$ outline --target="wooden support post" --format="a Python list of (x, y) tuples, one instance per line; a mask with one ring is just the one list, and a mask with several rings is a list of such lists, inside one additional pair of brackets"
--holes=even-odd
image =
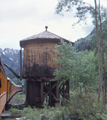
[[(47, 100), (47, 95), (46, 98), (46, 103), (48, 103), (48, 101), (49, 97)], [(46, 87), (48, 85), (46, 81)]]
[(35, 81), (32, 81), (32, 94), (33, 92), (32, 96), (33, 94), (32, 99), (32, 104), (35, 100)]
[(66, 99), (69, 99), (69, 80), (67, 80), (66, 83)]
[(28, 79), (26, 79), (26, 103), (27, 105), (28, 95)]
[(51, 107), (51, 81), (49, 81), (49, 104)]
[(41, 105), (43, 103), (44, 99), (44, 92), (43, 85), (43, 81), (41, 81), (41, 93), (40, 91), (41, 95)]
[(63, 81), (63, 98), (65, 98), (65, 91), (64, 86), (65, 86)]
[(56, 82), (56, 97), (58, 103), (59, 101), (59, 84), (57, 80)]
[(20, 80), (22, 80), (22, 47), (20, 50)]

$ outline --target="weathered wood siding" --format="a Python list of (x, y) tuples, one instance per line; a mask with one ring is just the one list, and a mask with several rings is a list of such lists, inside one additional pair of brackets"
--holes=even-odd
[[(6, 103), (6, 93), (7, 93), (7, 80), (5, 75), (4, 70), (0, 62), (0, 116), (4, 108), (5, 108), (5, 103)], [(1, 62), (1, 61), (0, 61)]]
[[(55, 48), (55, 44), (59, 44), (59, 42), (49, 41), (44, 40), (46, 41), (44, 41), (40, 40), (36, 41), (38, 40), (29, 42), (29, 44), (26, 44), (24, 47), (24, 64), (23, 68), (24, 76), (28, 76), (32, 77), (39, 76), (49, 76), (47, 75), (51, 76), (53, 74), (53, 70), (56, 69), (60, 69), (61, 66), (56, 64), (56, 61), (52, 59), (54, 58), (58, 58), (59, 57), (58, 54), (53, 51)], [(48, 71), (48, 72), (46, 71), (47, 69)]]
[(3, 94), (5, 93), (3, 92), (7, 92), (7, 79), (3, 71), (3, 69), (1, 65), (0, 66), (0, 95)]
[(6, 98), (6, 92), (4, 92), (4, 93), (0, 95), (0, 116), (2, 112), (5, 108)]

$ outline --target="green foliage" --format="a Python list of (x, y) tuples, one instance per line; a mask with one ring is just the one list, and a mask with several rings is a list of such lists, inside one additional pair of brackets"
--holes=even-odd
[(81, 60), (80, 65), (80, 69), (81, 67), (80, 72), (78, 79), (78, 81), (84, 83), (86, 85), (87, 84), (92, 85), (96, 85), (97, 83), (98, 75), (97, 77), (98, 72), (97, 67), (98, 69), (98, 56), (97, 55), (95, 56), (93, 51), (87, 51), (87, 50), (83, 52), (80, 52), (80, 60), (81, 58), (80, 62)]
[(86, 92), (82, 92), (82, 94), (79, 93), (79, 91), (78, 91), (78, 95), (76, 95), (75, 91), (71, 91), (71, 94), (70, 101), (65, 100), (63, 101), (64, 105), (64, 106), (58, 109), (50, 120), (61, 120), (59, 119), (66, 120), (74, 119), (79, 120), (77, 119), (84, 120), (106, 120), (107, 118), (107, 108), (106, 110), (104, 106), (101, 101), (99, 104), (97, 101), (97, 94), (96, 94), (94, 89), (90, 87), (87, 86), (87, 90)]
[[(20, 93), (18, 93), (15, 95), (17, 100), (19, 101), (23, 101), (24, 103), (25, 99), (25, 94), (18, 92)], [(20, 104), (21, 104), (21, 103), (20, 102)]]
[[(89, 18), (89, 13), (93, 19), (92, 21), (95, 26), (95, 15), (97, 15), (98, 23), (99, 27), (100, 25), (99, 10), (100, 9), (101, 22), (104, 22), (100, 24), (102, 24), (102, 33), (103, 31), (102, 36), (103, 40), (105, 40), (106, 42), (107, 36), (107, 31), (106, 33), (107, 29), (106, 31), (107, 25), (107, 8), (102, 7), (104, 6), (99, 6), (99, 2), (100, 1), (96, 0), (97, 4), (97, 8), (96, 12), (95, 9), (94, 5), (91, 4), (82, 0), (59, 0), (56, 8), (56, 12), (57, 14), (61, 14), (65, 12), (66, 10), (66, 12), (70, 12), (75, 9), (76, 9), (75, 17), (79, 18), (78, 19), (77, 23), (74, 23), (74, 25), (82, 21), (88, 22), (85, 20)], [(95, 35), (96, 37), (95, 32), (95, 30), (93, 30), (90, 35), (85, 38), (83, 38), (79, 39), (76, 43), (75, 41), (75, 46), (78, 51), (87, 50), (85, 49), (92, 50), (96, 47), (97, 48), (96, 44), (96, 40)], [(93, 36), (91, 36), (92, 34)], [(93, 1), (94, 3), (94, 0)], [(94, 40), (93, 38), (94, 37)]]
[(27, 119), (32, 120), (41, 120), (41, 117), (44, 116), (46, 117), (44, 118), (49, 118), (49, 120), (59, 120), (60, 116), (61, 118), (61, 113), (60, 108), (56, 108), (58, 109), (51, 107), (53, 108), (50, 107), (49, 109), (45, 108), (41, 109), (35, 108), (31, 108), (30, 106), (28, 107), (23, 109), (22, 116), (25, 116), (25, 120), (29, 120)]
[(76, 84), (76, 80), (78, 84), (79, 83), (83, 83), (84, 87), (87, 83), (87, 85), (92, 85), (97, 86), (98, 71), (97, 70), (98, 64), (98, 60), (97, 55), (95, 56), (93, 51), (86, 51), (88, 50), (81, 52), (77, 52), (75, 51), (70, 43), (68, 44), (62, 40), (61, 43), (61, 45), (56, 45), (55, 49), (56, 47), (56, 50), (54, 51), (58, 53), (60, 57), (59, 59), (54, 59), (58, 62), (56, 63), (59, 64), (63, 67), (62, 68), (61, 70), (55, 70), (54, 74), (55, 76), (55, 80), (65, 79), (69, 79), (71, 83), (70, 85), (73, 86)]
[(22, 80), (23, 92), (26, 93), (26, 81), (27, 80), (23, 79)]
[(12, 107), (9, 111), (10, 111), (11, 115), (20, 115), (21, 111)]
[[(59, 0), (56, 8), (56, 12), (57, 14), (61, 14), (66, 11), (67, 12), (71, 12), (71, 9), (72, 11), (74, 7), (76, 10), (75, 18), (76, 16), (78, 18), (78, 22), (77, 23), (81, 22), (82, 21), (86, 21), (87, 17), (88, 18), (90, 12), (91, 17), (94, 18), (93, 21), (94, 25), (95, 23), (95, 14), (98, 14), (99, 12), (99, 5), (97, 5), (98, 9), (97, 7), (97, 12), (95, 12), (95, 10), (94, 6), (89, 3), (82, 0)], [(107, 18), (106, 13), (106, 8), (105, 8), (102, 6), (101, 5), (100, 12), (102, 21), (106, 20), (106, 16)], [(99, 16), (98, 19), (99, 21)]]
[(50, 120), (73, 120), (71, 119), (80, 120), (107, 120), (107, 108), (101, 103), (103, 102), (98, 103), (97, 100), (97, 95), (94, 88), (87, 86), (85, 90), (82, 86), (82, 84), (79, 85), (83, 88), (82, 89), (80, 92), (79, 88), (80, 89), (78, 86), (78, 92), (77, 96), (75, 91), (70, 91), (70, 100), (63, 99), (62, 104), (63, 102), (63, 106), (57, 107), (50, 107), (46, 108), (46, 107), (41, 109), (37, 108), (32, 108), (29, 106), (25, 108), (21, 111), (13, 108), (10, 109), (12, 115), (19, 115), (23, 116), (25, 120), (41, 120), (41, 116), (46, 116), (44, 117)]
[(29, 120), (27, 119), (32, 120), (40, 120), (40, 115), (39, 110), (38, 108), (37, 112), (35, 108), (32, 109), (29, 105), (29, 107), (23, 109), (23, 116), (25, 116), (25, 120)]
[(22, 81), (21, 83), (20, 79), (14, 78), (11, 80), (17, 85), (22, 85)]

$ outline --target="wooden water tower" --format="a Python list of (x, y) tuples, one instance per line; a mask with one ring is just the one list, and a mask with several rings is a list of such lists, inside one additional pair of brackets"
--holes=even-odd
[(55, 45), (58, 44), (60, 44), (60, 40), (62, 39), (67, 42), (69, 42), (69, 41), (54, 34), (48, 31), (47, 30), (48, 27), (46, 25), (46, 29), (44, 32), (37, 34), (25, 39), (20, 41), (21, 52), (19, 53), (23, 54), (22, 53), (22, 48), (24, 48), (23, 68), (23, 73), (22, 71), (22, 54), (21, 56), (20, 58), (21, 64), (20, 68), (21, 78), (25, 78), (26, 80), (26, 104), (29, 105), (39, 107), (43, 105), (44, 100), (48, 101), (48, 102), (50, 106), (54, 106), (56, 104), (54, 103), (59, 103), (59, 99), (61, 95), (66, 98), (68, 99), (69, 95), (69, 80), (65, 80), (67, 81), (61, 85), (61, 84), (59, 85), (58, 81), (49, 81), (54, 78), (53, 73), (55, 69), (61, 69), (61, 66), (56, 64), (56, 63), (53, 59), (53, 58), (57, 58), (59, 57), (58, 54), (53, 51), (55, 49)]

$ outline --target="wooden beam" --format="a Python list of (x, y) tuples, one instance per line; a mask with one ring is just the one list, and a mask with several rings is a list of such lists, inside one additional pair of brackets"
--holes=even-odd
[(22, 47), (20, 50), (20, 80), (22, 80)]
[(51, 80), (49, 83), (49, 104), (51, 107)]
[(41, 104), (42, 104), (44, 100), (44, 95), (43, 97), (44, 90), (43, 88), (44, 84), (43, 86), (43, 81), (41, 81)]
[(52, 87), (51, 90), (56, 86), (56, 82)]
[[(60, 99), (59, 98), (59, 84), (57, 80), (56, 85), (56, 99)], [(58, 100), (58, 101), (59, 101), (60, 100)]]
[(44, 87), (48, 90), (49, 90), (49, 86), (48, 88), (43, 82)]
[(69, 99), (69, 81), (70, 80), (66, 81), (66, 99)]
[(49, 94), (49, 90), (44, 96), (44, 98)]

